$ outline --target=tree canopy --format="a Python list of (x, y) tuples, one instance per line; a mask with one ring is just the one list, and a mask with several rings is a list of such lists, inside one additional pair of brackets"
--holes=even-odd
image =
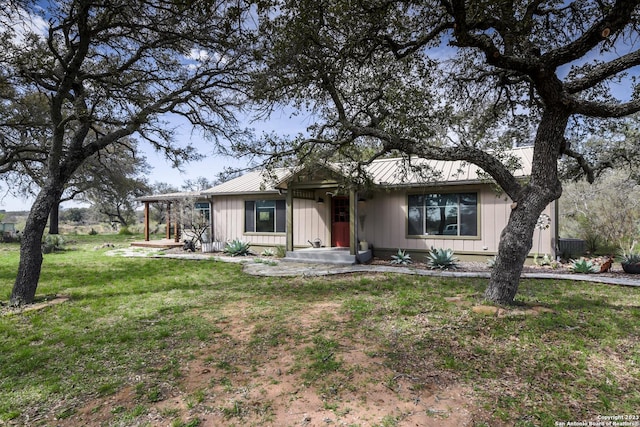
[(117, 146), (110, 146), (86, 161), (77, 175), (86, 177), (84, 184), (85, 191), (80, 195), (80, 199), (90, 203), (93, 208), (106, 217), (113, 223), (127, 226), (136, 219), (135, 209), (137, 205), (136, 198), (149, 193), (150, 189), (146, 177), (149, 167), (145, 158), (138, 153), (137, 144), (134, 140), (122, 139)]
[(637, 179), (633, 179), (627, 171), (618, 170), (601, 173), (592, 185), (584, 180), (566, 183), (560, 203), (562, 214), (561, 231), (565, 237), (578, 237), (585, 240), (588, 252), (615, 254), (617, 249), (628, 249), (640, 236), (640, 184)]
[[(198, 155), (193, 146), (174, 140), (174, 131), (166, 119), (169, 114), (182, 117), (203, 130), (215, 141), (242, 139), (246, 134), (237, 124), (233, 113), (242, 107), (245, 99), (243, 87), (252, 65), (247, 42), (249, 33), (243, 29), (249, 6), (240, 1), (136, 1), (97, 2), (82, 0), (66, 0), (58, 2), (47, 2), (26, 10), (16, 6), (0, 16), (0, 46), (4, 51), (0, 61), (0, 171), (7, 176), (24, 176), (26, 170), (39, 169), (42, 182), (25, 227), (21, 247), (21, 260), (11, 300), (13, 305), (32, 301), (37, 285), (42, 259), (40, 244), (47, 217), (76, 173), (87, 160), (110, 147), (119, 151), (118, 142), (129, 136), (150, 144), (177, 164)], [(36, 26), (13, 25), (39, 14), (42, 31)]]

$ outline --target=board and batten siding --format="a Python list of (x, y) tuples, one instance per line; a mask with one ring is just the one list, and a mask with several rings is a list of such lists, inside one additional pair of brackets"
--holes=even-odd
[(330, 202), (319, 204), (314, 200), (300, 199), (293, 199), (294, 215), (293, 221), (294, 229), (294, 247), (306, 247), (310, 246), (309, 242), (319, 238), (324, 246), (330, 246), (331, 242), (330, 227)]
[[(497, 254), (501, 231), (506, 226), (509, 216), (512, 202), (504, 195), (497, 195), (492, 187), (486, 186), (467, 186), (456, 188), (450, 187), (442, 189), (408, 190), (394, 190), (376, 193), (367, 201), (364, 210), (364, 231), (360, 231), (359, 240), (366, 241), (375, 248), (389, 250), (405, 249), (403, 250), (428, 251), (431, 247), (451, 249), (460, 254)], [(435, 192), (448, 193), (476, 192), (478, 196), (478, 237), (440, 236), (407, 236), (408, 194), (427, 194)], [(553, 227), (545, 230), (534, 230), (532, 253), (553, 254), (554, 232)], [(554, 213), (551, 205), (545, 209), (545, 213), (553, 218)]]
[(238, 238), (242, 240), (244, 225), (244, 200), (236, 197), (215, 197), (211, 203), (212, 209), (212, 236), (215, 241), (224, 242)]
[[(358, 228), (358, 240), (366, 241), (376, 249), (391, 250), (403, 249), (411, 251), (428, 251), (431, 247), (450, 249), (459, 254), (491, 255), (497, 253), (501, 232), (509, 218), (511, 201), (504, 195), (497, 195), (491, 186), (471, 186), (418, 190), (393, 190), (376, 192), (363, 205), (359, 204), (358, 218), (364, 222)], [(476, 192), (478, 196), (478, 225), (479, 237), (430, 236), (407, 236), (408, 195), (433, 192)], [(220, 242), (226, 242), (237, 238), (259, 246), (277, 246), (286, 244), (286, 233), (245, 233), (244, 228), (244, 200), (257, 200), (277, 197), (269, 196), (246, 195), (244, 196), (215, 196), (212, 201), (212, 214), (213, 240)], [(294, 215), (293, 220), (294, 246), (298, 248), (309, 247), (309, 242), (319, 238), (324, 246), (330, 246), (331, 242), (330, 220), (331, 202), (328, 197), (322, 205), (315, 200), (293, 199)], [(555, 230), (553, 226), (545, 230), (535, 230), (531, 253), (554, 254), (553, 250)], [(553, 204), (544, 211), (550, 218), (554, 218)]]
[[(286, 233), (261, 233), (245, 232), (244, 228), (245, 224), (244, 210), (245, 202), (251, 200), (276, 199), (273, 197), (247, 196), (216, 196), (212, 202), (212, 217), (213, 237), (215, 241), (224, 242), (238, 238), (243, 241), (249, 242), (254, 245), (265, 246), (286, 245)], [(293, 199), (294, 211), (294, 246), (299, 247), (309, 247), (308, 241), (318, 238), (322, 240), (323, 245), (330, 244), (330, 233), (328, 223), (330, 219), (330, 203), (318, 204), (313, 200)]]

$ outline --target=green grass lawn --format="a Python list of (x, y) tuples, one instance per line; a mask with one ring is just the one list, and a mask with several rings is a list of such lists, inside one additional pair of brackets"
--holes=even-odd
[[(348, 410), (341, 406), (339, 379), (351, 375), (341, 356), (350, 340), (366, 344), (369, 356), (397, 374), (389, 378), (389, 390), (400, 377), (411, 378), (416, 390), (439, 378), (441, 385), (461, 384), (473, 391), (478, 425), (554, 426), (556, 422), (596, 420), (596, 416), (640, 415), (640, 289), (566, 281), (523, 280), (518, 297), (523, 306), (511, 309), (505, 318), (474, 313), (470, 307), (481, 304), (485, 281), (418, 277), (386, 274), (321, 278), (257, 278), (244, 275), (240, 265), (212, 261), (109, 257), (101, 244), (108, 240), (121, 247), (129, 245), (127, 236), (92, 236), (67, 236), (66, 251), (46, 255), (37, 296), (41, 298), (54, 295), (70, 295), (70, 301), (41, 310), (0, 316), (0, 424), (53, 425), (52, 419), (71, 420), (88, 400), (112, 396), (129, 386), (133, 390), (132, 405), (113, 408), (105, 425), (141, 425), (153, 404), (164, 399), (171, 387), (183, 387), (185, 365), (201, 356), (201, 349), (208, 348), (206, 363), (221, 372), (233, 372), (241, 364), (252, 367), (257, 378), (272, 349), (291, 353), (304, 387), (315, 387), (327, 406), (338, 416)], [(7, 303), (18, 265), (18, 245), (1, 245), (0, 250), (0, 301)], [(340, 318), (319, 315), (320, 326), (306, 328), (297, 320), (319, 303), (335, 307)], [(242, 425), (243, 410), (237, 399), (232, 406), (210, 404), (209, 409), (224, 415), (229, 424)], [(245, 343), (227, 347), (215, 347), (220, 341), (236, 339), (223, 328), (231, 322), (237, 322), (249, 335)], [(214, 385), (210, 383), (190, 391), (190, 410), (208, 401)], [(198, 425), (197, 416), (188, 421), (174, 408), (162, 412), (175, 425)], [(518, 314), (528, 307), (541, 306), (549, 310), (536, 315)], [(218, 378), (217, 387), (227, 387), (233, 380), (231, 374)], [(399, 425), (401, 418), (392, 416), (379, 425)], [(264, 416), (266, 426), (275, 418)]]

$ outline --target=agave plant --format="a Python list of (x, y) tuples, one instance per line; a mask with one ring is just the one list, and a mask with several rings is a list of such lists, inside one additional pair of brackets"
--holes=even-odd
[(48, 234), (45, 238), (42, 244), (42, 252), (46, 254), (51, 253), (56, 251), (60, 251), (64, 250), (65, 240), (59, 235), (54, 235)]
[(623, 247), (620, 252), (618, 259), (622, 264), (640, 264), (640, 252), (634, 248), (638, 244), (634, 240), (628, 249)]
[(404, 250), (398, 249), (398, 251), (396, 254), (391, 256), (392, 260), (391, 259), (391, 264), (398, 264), (407, 265), (412, 263), (411, 257), (410, 254), (406, 253)]
[(457, 266), (458, 259), (454, 257), (454, 253), (452, 249), (438, 249), (432, 248), (426, 257), (427, 265), (432, 269), (456, 269), (458, 265)]
[(487, 259), (487, 267), (491, 269), (494, 268), (497, 261), (497, 257), (495, 256), (492, 257)]
[(640, 254), (638, 253), (624, 253), (619, 256), (619, 258), (621, 263), (630, 265), (631, 264), (639, 264), (640, 262)]
[(573, 273), (577, 273), (588, 274), (596, 272), (596, 268), (594, 264), (589, 260), (582, 258), (578, 260), (574, 260), (569, 268)]
[(637, 243), (636, 241), (633, 241), (629, 248), (622, 248), (620, 254), (617, 258), (618, 261), (620, 261), (624, 271), (627, 273), (631, 273), (636, 274), (640, 273), (640, 253), (635, 247)]
[(262, 250), (261, 256), (266, 257), (273, 257), (275, 256), (275, 252), (273, 249), (269, 248)]
[(244, 242), (239, 239), (235, 239), (226, 243), (223, 253), (224, 253), (233, 257), (238, 256), (246, 256), (251, 254), (250, 247), (250, 242)]

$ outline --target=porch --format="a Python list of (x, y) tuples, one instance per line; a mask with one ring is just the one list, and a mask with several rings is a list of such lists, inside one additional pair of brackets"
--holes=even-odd
[[(337, 180), (324, 176), (322, 180), (305, 177), (289, 181), (281, 191), (285, 193), (286, 231), (286, 254), (285, 261), (348, 265), (369, 262), (372, 257), (372, 251), (367, 245), (364, 235), (364, 221), (366, 217), (366, 199), (354, 189), (341, 189)], [(304, 246), (307, 242), (312, 244), (312, 247)]]

